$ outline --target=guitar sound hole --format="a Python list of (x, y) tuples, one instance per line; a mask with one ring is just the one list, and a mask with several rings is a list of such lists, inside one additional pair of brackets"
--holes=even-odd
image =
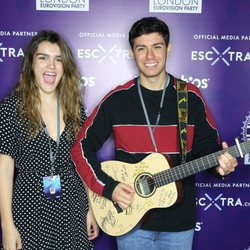
[(135, 189), (138, 195), (142, 196), (143, 197), (148, 197), (152, 195), (154, 193), (155, 189), (154, 181), (152, 177), (149, 173), (145, 173), (138, 175), (135, 181)]

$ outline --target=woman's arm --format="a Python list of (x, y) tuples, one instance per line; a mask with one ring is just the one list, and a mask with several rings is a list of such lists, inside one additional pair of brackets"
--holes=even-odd
[[(89, 209), (87, 215), (87, 229), (88, 239), (91, 240), (92, 240), (98, 237), (99, 235), (99, 227), (97, 223), (93, 212), (92, 209), (90, 202), (88, 202)], [(83, 182), (87, 195), (89, 201), (88, 191), (88, 188), (85, 182)]]
[(22, 248), (21, 239), (19, 233), (16, 228), (14, 224), (12, 213), (12, 195), (13, 189), (14, 167), (14, 161), (9, 155), (0, 154), (0, 212), (2, 231), (3, 248), (12, 250), (20, 249)]

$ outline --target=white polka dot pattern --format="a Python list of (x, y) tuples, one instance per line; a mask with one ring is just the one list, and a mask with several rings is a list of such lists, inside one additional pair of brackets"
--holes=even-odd
[[(87, 201), (87, 197), (81, 180), (76, 172), (70, 156), (70, 149), (74, 141), (72, 136), (70, 143), (66, 138), (65, 130), (61, 135), (59, 149), (55, 163), (56, 173), (60, 175), (62, 188), (62, 195), (60, 199), (46, 200), (43, 193), (43, 177), (49, 175), (51, 166), (49, 155), (49, 147), (47, 135), (42, 130), (37, 137), (33, 139), (29, 139), (27, 135), (26, 124), (21, 125), (17, 119), (18, 98), (15, 96), (10, 96), (3, 101), (0, 106), (0, 153), (7, 154), (14, 158), (17, 174), (15, 181), (13, 195), (13, 214), (15, 224), (21, 235), (24, 250), (50, 249), (81, 250), (93, 249), (92, 242), (87, 240), (86, 225), (86, 218), (88, 206)], [(51, 139), (52, 151), (56, 151), (56, 142)], [(83, 119), (85, 119), (85, 114), (83, 109), (82, 114)], [(71, 126), (67, 123), (66, 126)]]

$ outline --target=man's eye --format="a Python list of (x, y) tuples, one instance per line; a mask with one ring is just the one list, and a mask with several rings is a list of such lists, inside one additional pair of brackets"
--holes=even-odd
[(138, 49), (137, 47), (137, 51), (143, 51), (145, 49), (143, 47), (139, 47)]

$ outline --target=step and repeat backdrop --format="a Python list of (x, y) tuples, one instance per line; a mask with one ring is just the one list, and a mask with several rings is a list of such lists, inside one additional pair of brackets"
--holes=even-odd
[[(246, 0), (239, 1), (223, 0), (104, 0), (31, 0), (27, 1), (13, 0), (0, 0), (0, 100), (9, 95), (19, 78), (24, 52), (29, 41), (39, 30), (48, 29), (59, 32), (69, 44), (72, 49), (80, 70), (82, 78), (82, 97), (86, 108), (89, 115), (104, 94), (115, 86), (123, 83), (137, 75), (137, 69), (129, 51), (128, 32), (132, 24), (137, 20), (145, 16), (155, 16), (165, 21), (170, 28), (172, 49), (167, 64), (167, 71), (179, 78), (191, 82), (201, 90), (215, 119), (221, 138), (233, 146), (235, 137), (242, 141), (250, 140), (250, 2)], [(201, 173), (197, 175), (197, 221), (195, 230), (194, 249), (205, 250), (217, 250), (221, 249), (240, 250), (250, 249), (250, 154), (239, 160), (239, 166), (236, 172), (223, 180), (219, 180), (207, 173)], [(110, 250), (116, 249), (115, 239), (101, 232), (100, 236), (95, 242), (95, 249)], [(113, 157), (112, 138), (103, 148), (99, 154), (102, 161)]]

